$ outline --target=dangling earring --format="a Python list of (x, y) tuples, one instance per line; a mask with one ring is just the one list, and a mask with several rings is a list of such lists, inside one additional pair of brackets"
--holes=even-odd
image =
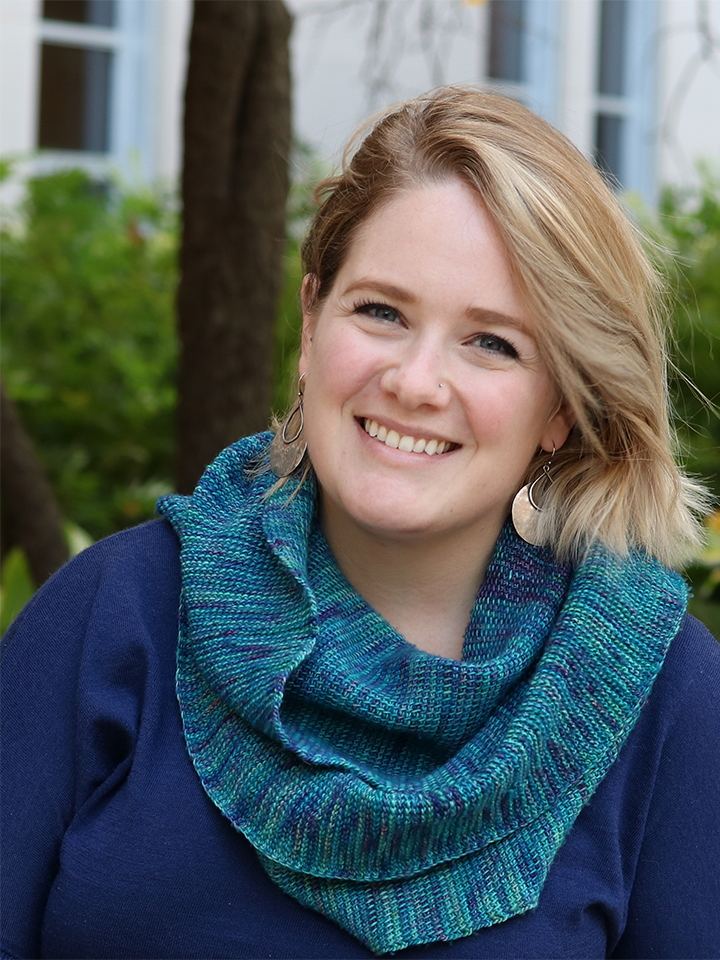
[(538, 536), (538, 521), (542, 511), (534, 497), (534, 490), (538, 481), (545, 479), (549, 484), (553, 482), (550, 472), (556, 450), (553, 443), (553, 450), (549, 460), (543, 467), (542, 473), (531, 483), (522, 487), (515, 496), (512, 506), (512, 520), (516, 531), (521, 538), (531, 545), (541, 545)]
[(300, 465), (305, 457), (307, 446), (307, 440), (303, 437), (304, 423), (303, 400), (303, 383), (304, 373), (299, 378), (297, 401), (290, 413), (283, 423), (281, 428), (277, 430), (270, 447), (270, 467), (276, 477), (283, 478), (292, 474)]

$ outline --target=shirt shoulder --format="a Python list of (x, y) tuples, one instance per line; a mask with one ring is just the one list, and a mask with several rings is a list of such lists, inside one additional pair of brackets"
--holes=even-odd
[(648, 704), (651, 708), (656, 703), (656, 711), (661, 710), (665, 717), (664, 729), (669, 733), (680, 724), (698, 722), (704, 725), (708, 722), (715, 723), (720, 719), (720, 644), (702, 623), (690, 615), (686, 615), (677, 636), (671, 644), (664, 664), (658, 676)]
[(628, 894), (625, 929), (612, 957), (714, 957), (720, 938), (720, 914), (715, 910), (720, 894), (720, 874), (716, 868), (720, 855), (720, 834), (717, 830), (720, 808), (717, 787), (720, 777), (720, 645), (701, 623), (686, 615), (626, 748), (627, 759), (622, 822), (619, 829), (623, 838)]
[(170, 524), (163, 520), (154, 520), (100, 540), (67, 562), (38, 590), (11, 625), (3, 639), (3, 655), (30, 629), (36, 636), (52, 626), (53, 632), (63, 635), (71, 631), (77, 638), (80, 625), (86, 625), (89, 619), (126, 619), (133, 605), (137, 616), (155, 616), (171, 601), (176, 615), (180, 588), (179, 544)]
[(24, 699), (30, 694), (40, 703), (49, 696), (67, 712), (74, 701), (88, 690), (97, 692), (95, 708), (103, 698), (99, 692), (128, 685), (141, 688), (140, 674), (154, 664), (153, 674), (160, 675), (159, 666), (172, 679), (178, 632), (178, 616), (181, 585), (179, 546), (171, 526), (164, 520), (156, 520), (103, 539), (70, 560), (39, 589), (7, 631), (0, 646), (4, 683), (5, 707), (22, 712)]

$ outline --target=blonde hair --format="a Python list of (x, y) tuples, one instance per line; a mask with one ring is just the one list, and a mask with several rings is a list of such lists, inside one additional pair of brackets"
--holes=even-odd
[[(672, 566), (685, 560), (702, 540), (698, 515), (706, 504), (703, 488), (683, 475), (674, 458), (667, 381), (665, 290), (632, 225), (601, 176), (565, 137), (518, 102), (473, 88), (444, 87), (394, 108), (359, 132), (346, 150), (341, 173), (322, 182), (316, 191), (320, 206), (302, 248), (305, 271), (312, 277), (309, 308), (320, 305), (329, 292), (360, 224), (401, 191), (455, 178), (470, 187), (493, 217), (508, 252), (519, 292), (534, 317), (540, 352), (576, 421), (569, 438), (553, 460), (552, 481), (542, 492), (540, 534), (561, 559), (576, 559), (597, 539), (621, 555), (631, 548), (643, 550)], [(525, 480), (535, 477), (548, 455), (539, 450)]]

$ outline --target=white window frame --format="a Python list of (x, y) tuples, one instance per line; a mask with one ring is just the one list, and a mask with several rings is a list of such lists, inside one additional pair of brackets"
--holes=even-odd
[(154, 153), (153, 120), (155, 104), (155, 75), (153, 51), (158, 27), (159, 4), (152, 0), (115, 0), (115, 26), (108, 27), (46, 19), (42, 19), (42, 3), (38, 9), (38, 48), (44, 43), (107, 50), (112, 53), (109, 87), (109, 105), (108, 149), (106, 153), (49, 149), (43, 148), (32, 165), (36, 174), (63, 167), (79, 166), (96, 176), (106, 176), (111, 169), (119, 170), (124, 178), (150, 180), (154, 173)]
[(488, 4), (486, 19), (484, 70), (488, 86), (523, 103), (551, 123), (556, 123), (561, 75), (560, 0), (526, 0), (521, 57), (526, 80), (520, 83), (487, 77), (488, 51), (490, 40), (490, 13)]
[[(597, 94), (597, 70), (594, 84), (593, 125), (593, 141), (595, 142), (596, 121), (599, 114), (621, 117), (624, 121), (624, 132), (620, 158), (621, 190), (636, 193), (650, 206), (656, 206), (658, 189), (656, 164), (657, 158), (656, 100), (657, 94), (657, 50), (659, 22), (659, 4), (648, 0), (627, 0), (627, 10), (625, 62), (626, 93), (620, 97)], [(597, 61), (599, 59), (601, 0), (597, 0)]]

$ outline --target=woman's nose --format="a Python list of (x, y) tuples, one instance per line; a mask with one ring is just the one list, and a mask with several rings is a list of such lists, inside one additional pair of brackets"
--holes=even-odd
[(410, 348), (388, 365), (381, 378), (381, 385), (383, 389), (394, 395), (403, 406), (409, 409), (428, 404), (438, 407), (444, 407), (450, 399), (450, 390), (447, 375), (443, 373), (444, 365), (439, 351), (432, 346), (419, 344)]

